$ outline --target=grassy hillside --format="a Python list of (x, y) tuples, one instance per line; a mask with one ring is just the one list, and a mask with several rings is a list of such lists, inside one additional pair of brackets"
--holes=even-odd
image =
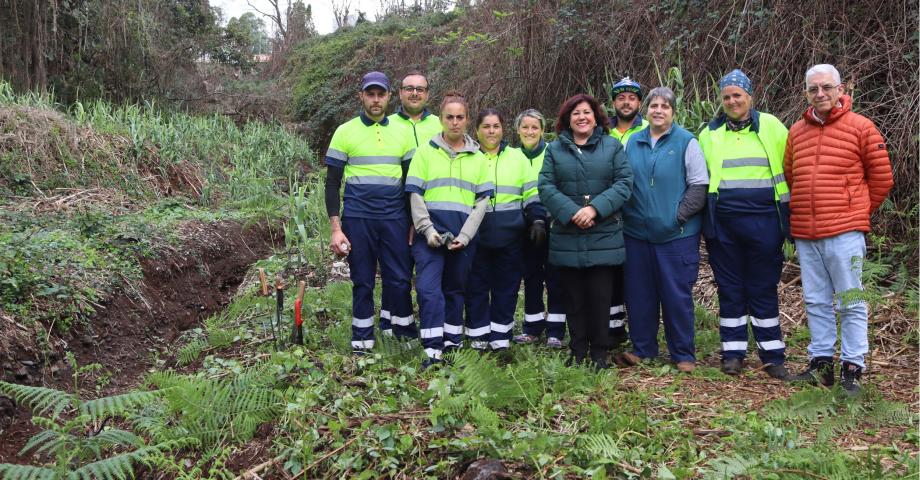
[(288, 209), (288, 187), (314, 165), (314, 159), (305, 142), (279, 126), (254, 123), (238, 126), (224, 116), (198, 117), (164, 111), (151, 104), (116, 106), (103, 102), (77, 103), (64, 110), (52, 97), (33, 94), (15, 95), (7, 84), (0, 82), (0, 279), (0, 309), (27, 323), (39, 320), (62, 327), (91, 315), (100, 301), (139, 273), (138, 258), (178, 242), (177, 224), (190, 220), (215, 221), (222, 219), (245, 221), (282, 218)]

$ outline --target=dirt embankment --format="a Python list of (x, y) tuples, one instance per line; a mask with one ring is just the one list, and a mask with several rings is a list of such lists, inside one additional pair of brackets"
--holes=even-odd
[[(72, 386), (72, 370), (65, 359), (66, 351), (72, 351), (79, 365), (102, 364), (102, 371), (89, 376), (90, 383), (81, 387), (90, 392), (97, 388), (100, 396), (123, 391), (136, 385), (157, 361), (170, 359), (176, 352), (178, 336), (227, 304), (252, 263), (268, 255), (273, 245), (283, 242), (282, 233), (259, 224), (245, 228), (234, 222), (206, 223), (186, 223), (181, 229), (181, 236), (187, 240), (181, 248), (162, 251), (156, 257), (142, 260), (143, 278), (138, 282), (125, 284), (123, 290), (103, 304), (94, 317), (83, 325), (79, 325), (62, 335), (52, 330), (50, 337), (29, 332), (12, 318), (0, 314), (0, 327), (8, 333), (0, 344), (0, 379), (10, 382), (45, 386), (69, 390)], [(36, 430), (31, 424), (29, 410), (15, 407), (7, 398), (0, 398), (0, 462), (26, 462), (16, 454)]]

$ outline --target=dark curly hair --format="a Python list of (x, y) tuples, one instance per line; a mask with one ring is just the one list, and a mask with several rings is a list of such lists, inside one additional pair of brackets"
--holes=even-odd
[(560, 108), (555, 128), (557, 133), (567, 130), (571, 131), (570, 122), (570, 117), (572, 112), (576, 106), (583, 102), (588, 103), (594, 114), (597, 125), (602, 127), (605, 134), (609, 133), (611, 125), (610, 120), (602, 106), (593, 96), (583, 93), (579, 93), (567, 99)]

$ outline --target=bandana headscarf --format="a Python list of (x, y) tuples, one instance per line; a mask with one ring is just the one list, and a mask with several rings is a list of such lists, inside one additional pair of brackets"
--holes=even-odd
[(734, 69), (719, 80), (719, 88), (723, 89), (727, 86), (736, 86), (741, 88), (746, 91), (749, 95), (753, 95), (753, 86), (751, 81), (740, 69)]

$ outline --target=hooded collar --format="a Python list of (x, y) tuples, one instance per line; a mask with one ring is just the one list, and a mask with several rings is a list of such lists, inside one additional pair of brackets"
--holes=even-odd
[[(723, 112), (714, 119), (709, 123), (708, 128), (711, 130), (716, 130), (723, 125), (727, 123), (728, 119), (727, 115)], [(750, 131), (755, 133), (759, 133), (759, 111), (752, 108), (751, 113), (751, 118), (752, 122), (750, 127)]]
[(443, 137), (443, 133), (435, 136), (429, 142), (433, 147), (438, 148), (446, 152), (452, 158), (461, 153), (475, 153), (479, 151), (480, 147), (478, 143), (472, 137), (467, 134), (464, 135), (464, 146), (457, 151), (453, 150)]
[(364, 125), (369, 127), (377, 123), (383, 126), (387, 126), (389, 121), (385, 115), (379, 122), (376, 122), (366, 115), (366, 112), (362, 111), (359, 116), (360, 116), (361, 120)]
[[(412, 120), (410, 116), (404, 112), (402, 105), (397, 108), (396, 114), (405, 120)], [(425, 107), (418, 122), (424, 121), (431, 113), (426, 106)]]
[(536, 146), (532, 151), (527, 149), (522, 144), (521, 150), (525, 156), (530, 160), (532, 160), (542, 154), (546, 147), (546, 142), (541, 138)]
[(848, 95), (841, 95), (839, 99), (840, 106), (834, 106), (827, 117), (822, 121), (817, 116), (812, 106), (808, 107), (803, 115), (804, 120), (809, 123), (816, 125), (827, 125), (834, 122), (848, 112), (851, 111), (852, 105), (852, 98)]

